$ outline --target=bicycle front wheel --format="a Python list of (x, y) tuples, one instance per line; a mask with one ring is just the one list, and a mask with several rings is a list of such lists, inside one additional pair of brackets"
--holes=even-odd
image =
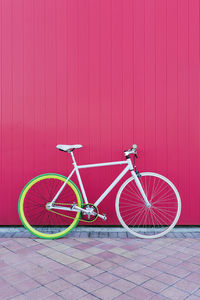
[[(51, 202), (56, 194), (67, 178), (61, 175), (55, 174), (43, 174), (31, 180), (24, 188), (19, 198), (18, 209), (20, 218), (24, 226), (33, 234), (41, 238), (52, 239), (59, 238), (67, 234), (78, 224), (80, 217), (80, 212), (52, 209), (48, 209), (47, 204)], [(63, 208), (67, 207), (71, 208), (73, 203), (82, 208), (82, 197), (76, 185), (70, 180), (69, 180), (54, 204)]]
[(144, 238), (158, 238), (168, 233), (176, 224), (179, 218), (181, 210), (181, 202), (179, 194), (176, 188), (172, 182), (163, 176), (155, 173), (147, 172), (141, 174), (139, 179), (147, 198), (151, 205), (150, 208), (146, 206), (143, 198), (137, 186), (133, 177), (126, 180), (119, 190), (116, 199), (116, 211), (119, 221), (126, 230), (137, 237)]

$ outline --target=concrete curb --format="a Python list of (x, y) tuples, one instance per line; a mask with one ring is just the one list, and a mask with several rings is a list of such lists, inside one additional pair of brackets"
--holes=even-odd
[[(71, 233), (66, 236), (69, 237), (79, 237), (102, 238), (135, 238), (135, 237), (127, 232), (124, 228), (120, 227), (102, 227), (100, 226), (96, 227), (92, 226), (79, 226), (74, 229)], [(174, 228), (170, 233), (163, 237), (174, 238), (200, 238), (200, 227), (193, 227), (187, 226), (189, 227), (178, 227)], [(21, 226), (19, 227), (14, 227), (16, 226), (10, 227), (9, 227), (4, 226), (0, 227), (0, 238), (8, 238), (13, 237), (18, 238), (16, 237), (23, 238), (35, 238), (35, 236), (34, 236), (28, 232), (25, 228)]]

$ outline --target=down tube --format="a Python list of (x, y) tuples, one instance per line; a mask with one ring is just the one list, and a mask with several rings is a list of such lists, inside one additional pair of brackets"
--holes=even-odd
[(102, 201), (115, 186), (125, 174), (129, 171), (130, 171), (130, 167), (128, 165), (119, 175), (113, 182), (100, 197), (94, 204), (96, 206), (98, 206)]

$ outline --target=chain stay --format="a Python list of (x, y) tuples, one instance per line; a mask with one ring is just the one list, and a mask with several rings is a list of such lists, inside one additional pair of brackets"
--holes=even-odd
[[(67, 216), (63, 214), (52, 210), (47, 210), (58, 215), (71, 219), (75, 219), (75, 217), (73, 217)], [(66, 204), (60, 203), (56, 203), (57, 205), (61, 205), (65, 206), (69, 205), (73, 206), (73, 204)], [(86, 220), (81, 219), (80, 221), (85, 222), (89, 223), (88, 222), (87, 220)]]

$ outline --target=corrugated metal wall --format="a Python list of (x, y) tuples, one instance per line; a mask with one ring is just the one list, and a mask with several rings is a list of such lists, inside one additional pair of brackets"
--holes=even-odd
[[(71, 168), (70, 157), (54, 148), (57, 143), (81, 143), (85, 147), (75, 152), (79, 163), (100, 162), (123, 159), (123, 151), (134, 143), (138, 144), (140, 156), (138, 167), (140, 171), (156, 171), (170, 178), (179, 189), (183, 204), (182, 214), (179, 224), (200, 224), (200, 202), (199, 173), (200, 169), (199, 98), (199, 0), (46, 0), (0, 0), (1, 10), (0, 29), (1, 99), (1, 195), (0, 224), (20, 224), (17, 211), (17, 203), (20, 192), (25, 183), (38, 174), (49, 172), (68, 173)], [(111, 181), (121, 168), (108, 167), (104, 169), (83, 170), (83, 181), (87, 190), (90, 202), (95, 202), (96, 198)], [(100, 207), (100, 211), (107, 213), (109, 219), (107, 224), (117, 224), (114, 208), (115, 190)]]

